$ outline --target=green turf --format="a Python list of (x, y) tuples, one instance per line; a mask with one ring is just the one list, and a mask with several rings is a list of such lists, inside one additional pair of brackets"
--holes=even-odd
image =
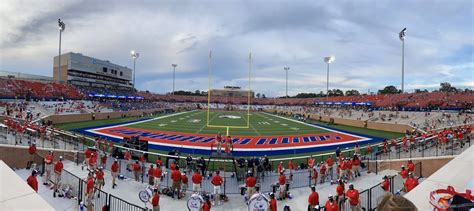
[[(144, 118), (132, 117), (128, 117), (126, 118), (117, 118), (113, 119), (97, 120), (92, 120), (77, 122), (67, 123), (55, 124), (54, 126), (60, 129), (69, 131), (75, 129), (89, 127), (98, 127), (103, 125), (114, 124), (138, 120)], [(158, 116), (154, 116), (152, 117), (156, 117)]]
[[(211, 111), (209, 117), (209, 125), (227, 126), (231, 126), (230, 131), (230, 135), (254, 135), (258, 136), (273, 135), (315, 134), (327, 132), (327, 130), (315, 127), (298, 122), (291, 121), (277, 116), (261, 112), (253, 112), (248, 116), (247, 112), (231, 111)], [(203, 110), (196, 110), (190, 112), (169, 116), (154, 120), (130, 125), (126, 126), (128, 127), (144, 129), (190, 133), (207, 134), (217, 134), (218, 131), (226, 135), (226, 128), (212, 127), (207, 127), (207, 111)], [(250, 117), (250, 123), (248, 128), (232, 128), (232, 126), (242, 127), (243, 126), (247, 126), (247, 117)], [(235, 118), (224, 118), (225, 116), (230, 117), (237, 117)]]

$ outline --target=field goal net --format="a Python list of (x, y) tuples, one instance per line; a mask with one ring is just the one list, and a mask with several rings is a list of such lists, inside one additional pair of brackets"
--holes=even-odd
[[(207, 112), (207, 122), (206, 126), (210, 128), (216, 128), (224, 135), (230, 135), (230, 129), (246, 129), (250, 127), (251, 109), (251, 97), (252, 99), (254, 94), (251, 88), (251, 76), (252, 60), (251, 53), (249, 53), (248, 60), (248, 71), (246, 74), (244, 82), (241, 86), (224, 86), (224, 88), (215, 88), (217, 83), (213, 76), (212, 65), (213, 56), (212, 51), (209, 52), (208, 73), (208, 93)], [(241, 73), (236, 73), (239, 75), (244, 75)]]

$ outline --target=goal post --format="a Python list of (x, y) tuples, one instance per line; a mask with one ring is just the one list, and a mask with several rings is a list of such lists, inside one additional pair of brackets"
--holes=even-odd
[(252, 57), (251, 53), (249, 53), (248, 58), (248, 79), (247, 102), (247, 108), (245, 109), (246, 115), (246, 124), (244, 125), (221, 124), (215, 124), (210, 121), (212, 121), (211, 116), (212, 111), (211, 110), (212, 105), (211, 101), (212, 93), (212, 51), (209, 52), (208, 67), (208, 88), (207, 117), (206, 127), (217, 128), (226, 128), (226, 132), (228, 136), (229, 134), (230, 129), (234, 128), (235, 129), (245, 129), (250, 128), (250, 114), (251, 96), (253, 95), (251, 89), (251, 81)]

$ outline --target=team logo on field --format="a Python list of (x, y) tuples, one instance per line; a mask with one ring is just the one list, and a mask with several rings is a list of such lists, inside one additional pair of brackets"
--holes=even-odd
[(202, 121), (199, 119), (190, 119), (192, 120), (188, 120), (188, 122), (193, 123), (198, 123)]
[(223, 118), (234, 119), (241, 119), (241, 117), (240, 116), (230, 115), (220, 115), (219, 118)]

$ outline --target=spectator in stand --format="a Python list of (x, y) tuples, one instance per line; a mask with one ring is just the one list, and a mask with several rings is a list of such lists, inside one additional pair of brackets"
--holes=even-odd
[(216, 171), (216, 174), (212, 177), (211, 184), (213, 185), (214, 203), (215, 204), (219, 205), (220, 204), (221, 186), (224, 182), (223, 178), (219, 175), (219, 171)]
[(43, 184), (47, 186), (51, 178), (51, 173), (53, 166), (53, 153), (52, 151), (48, 151), (50, 152), (45, 156), (44, 161), (45, 159), (45, 167), (46, 175), (47, 176), (43, 177)]
[(269, 207), (269, 211), (277, 211), (277, 200), (275, 199), (275, 195), (272, 191), (269, 195), (270, 195)]
[(151, 203), (153, 208), (152, 210), (155, 211), (160, 211), (159, 201), (160, 199), (160, 195), (158, 189), (154, 189), (154, 195), (151, 197), (150, 202)]
[(319, 206), (319, 196), (317, 192), (316, 191), (316, 187), (314, 186), (311, 187), (311, 192), (308, 198), (308, 211), (311, 211), (318, 207), (315, 206)]
[(282, 200), (286, 198), (286, 176), (284, 174), (284, 170), (283, 170), (281, 171), (280, 172), (279, 181), (278, 185), (279, 183), (279, 199)]
[(173, 200), (176, 194), (177, 196), (177, 198), (180, 199), (181, 180), (181, 174), (179, 170), (179, 167), (176, 167), (173, 171), (172, 169), (171, 178), (173, 181), (172, 186), (173, 198)]
[(342, 210), (345, 202), (345, 192), (344, 194), (345, 189), (343, 180), (340, 179), (338, 182), (339, 183), (336, 188), (336, 200), (338, 204), (338, 208), (339, 206)]
[(119, 170), (118, 159), (115, 159), (111, 167), (112, 182), (112, 186), (113, 190), (117, 185), (116, 184), (116, 179), (119, 173)]
[(60, 188), (61, 179), (61, 175), (63, 168), (63, 162), (62, 164), (63, 157), (61, 156), (60, 155), (59, 159), (54, 166), (55, 180), (54, 184), (54, 188), (53, 197), (56, 197), (56, 193), (57, 193), (59, 188)]
[(153, 164), (151, 164), (148, 170), (148, 175), (149, 179), (148, 182), (149, 180), (149, 185), (152, 186), (154, 185), (154, 171), (155, 169)]
[(383, 178), (383, 182), (381, 183), (381, 187), (384, 191), (384, 192), (388, 193), (390, 190), (390, 182), (388, 176), (385, 175)]
[(253, 176), (253, 172), (252, 171), (248, 171), (248, 178), (247, 176), (246, 180), (247, 196), (249, 200), (252, 197), (255, 192), (255, 186), (257, 182), (257, 179)]
[(346, 193), (346, 196), (349, 200), (350, 207), (351, 211), (359, 211), (360, 209), (360, 205), (359, 207), (360, 202), (359, 198), (359, 194), (358, 190), (354, 189), (354, 187), (352, 183), (351, 185), (350, 183), (349, 188)]
[(410, 201), (402, 196), (390, 194), (387, 194), (382, 198), (377, 206), (377, 210), (381, 210), (400, 211), (409, 211), (407, 210), (413, 211), (417, 211), (417, 209), (415, 205)]
[(408, 179), (405, 180), (404, 185), (405, 191), (408, 193), (409, 192), (418, 185), (418, 179), (414, 178), (413, 173), (410, 172), (409, 175)]
[(34, 192), (38, 192), (38, 182), (36, 177), (38, 173), (36, 170), (33, 170), (31, 174), (27, 179), (27, 184), (34, 190), (36, 191)]
[(200, 192), (201, 185), (202, 181), (202, 175), (200, 174), (198, 169), (195, 169), (193, 174), (192, 176), (193, 188), (193, 192)]
[(411, 161), (413, 160), (408, 160), (408, 165), (407, 163), (408, 171), (409, 172), (414, 172), (415, 168), (415, 164)]
[(406, 170), (404, 165), (401, 166), (401, 171), (399, 173), (403, 179), (407, 179), (408, 177), (408, 173), (409, 173), (407, 169)]
[(139, 182), (139, 180), (141, 172), (141, 166), (139, 162), (140, 161), (135, 161), (135, 162), (132, 166), (134, 174), (135, 180), (135, 181)]
[(337, 202), (335, 202), (333, 196), (330, 194), (326, 203), (325, 204), (325, 211), (339, 211), (339, 208)]

